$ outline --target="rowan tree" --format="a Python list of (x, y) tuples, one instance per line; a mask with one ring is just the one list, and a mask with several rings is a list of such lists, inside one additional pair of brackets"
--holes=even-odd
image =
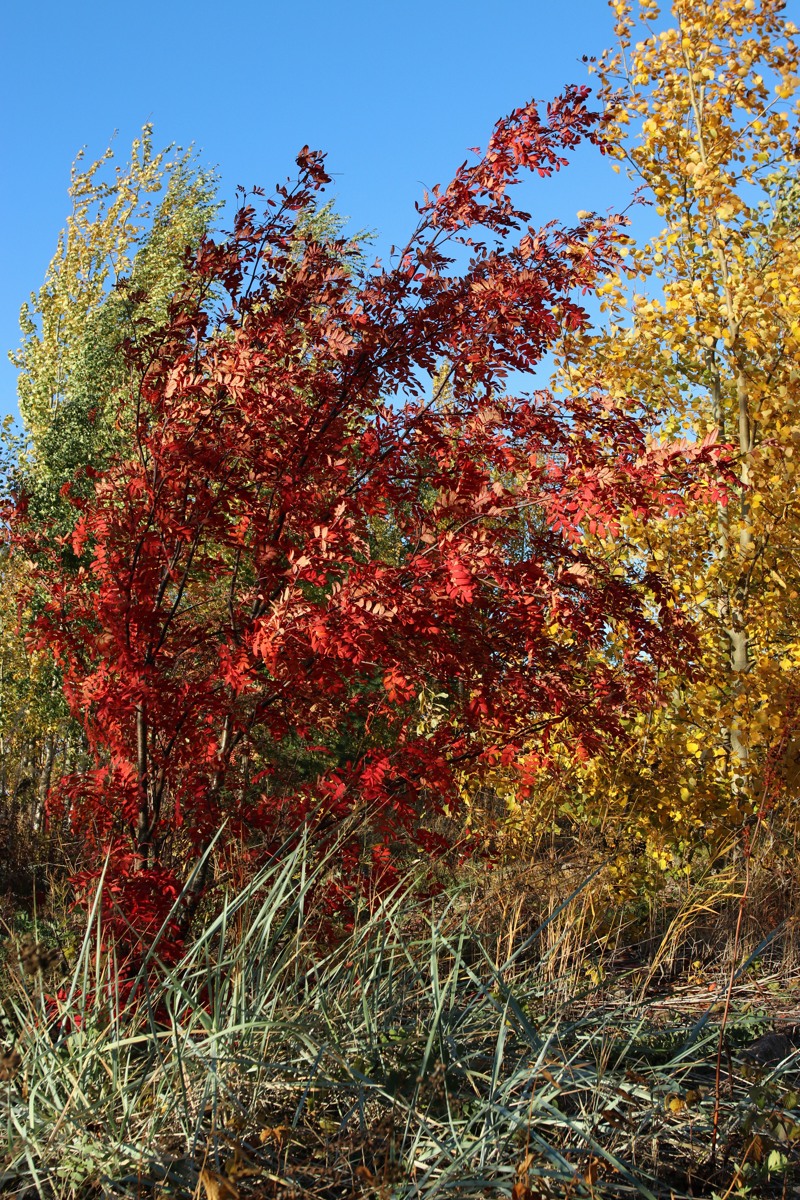
[(615, 532), (626, 514), (680, 513), (694, 490), (717, 487), (690, 474), (692, 463), (714, 461), (715, 445), (650, 440), (634, 409), (592, 386), (559, 398), (525, 386), (566, 323), (576, 330), (588, 320), (579, 298), (618, 265), (619, 220), (587, 216), (573, 227), (535, 229), (510, 196), (523, 170), (549, 176), (584, 137), (602, 146), (603, 126), (586, 105), (586, 90), (570, 88), (541, 114), (531, 103), (497, 124), (489, 146), (422, 202), (417, 229), (390, 265), (366, 268), (358, 246), (311, 220), (327, 178), (321, 154), (301, 152), (298, 178), (268, 198), (244, 195), (230, 236), (201, 241), (161, 328), (143, 327), (126, 345), (135, 390), (123, 407), (135, 416), (133, 444), (100, 470), (87, 466), (63, 492), (77, 510), (73, 533), (57, 542), (26, 524), (24, 495), (17, 506), (16, 529), (39, 578), (38, 638), (57, 655), (72, 712), (82, 721), (94, 758), (93, 771), (62, 780), (59, 802), (99, 856), (111, 849), (111, 884), (125, 918), (140, 930), (160, 921), (187, 865), (227, 818), (226, 835), (269, 850), (312, 813), (320, 832), (342, 820), (360, 833), (344, 843), (341, 884), (352, 887), (359, 870), (383, 871), (400, 837), (433, 852), (435, 815), (502, 763), (526, 774), (545, 771), (555, 742), (583, 758), (622, 735), (623, 719), (653, 695), (656, 667), (692, 653), (692, 637), (675, 622), (656, 573), (623, 572), (585, 539)]

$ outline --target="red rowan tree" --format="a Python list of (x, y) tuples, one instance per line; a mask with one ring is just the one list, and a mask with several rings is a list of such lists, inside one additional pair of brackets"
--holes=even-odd
[[(36, 628), (62, 665), (66, 698), (83, 723), (95, 762), (93, 772), (63, 780), (54, 797), (99, 857), (110, 846), (112, 886), (128, 919), (140, 927), (159, 921), (179, 886), (177, 844), (197, 855), (226, 817), (228, 837), (260, 832), (266, 845), (313, 811), (329, 822), (355, 816), (369, 821), (377, 866), (400, 835), (432, 849), (431, 817), (500, 759), (511, 766), (535, 735), (544, 757), (554, 735), (584, 755), (619, 736), (621, 717), (652, 689), (655, 664), (688, 648), (654, 579), (621, 578), (609, 567), (597, 535), (612, 536), (624, 510), (680, 509), (688, 461), (715, 455), (711, 447), (663, 446), (648, 440), (633, 410), (606, 400), (599, 387), (565, 399), (524, 387), (565, 324), (574, 328), (588, 320), (579, 300), (615, 263), (618, 220), (588, 216), (572, 228), (532, 228), (509, 191), (526, 169), (549, 176), (583, 138), (602, 145), (602, 126), (581, 89), (569, 89), (541, 115), (531, 103), (498, 124), (485, 154), (461, 167), (450, 185), (425, 198), (414, 234), (391, 266), (364, 267), (353, 245), (337, 234), (313, 233), (318, 191), (328, 182), (321, 154), (302, 151), (297, 182), (280, 188), (259, 216), (252, 197), (243, 197), (231, 236), (199, 246), (163, 328), (141, 331), (125, 349), (136, 388), (122, 419), (131, 426), (131, 448), (99, 472), (88, 469), (68, 490), (76, 509), (75, 530), (63, 546), (25, 527), (23, 498), (16, 519), (46, 597)], [(356, 841), (343, 855), (343, 875), (355, 867)], [(606, 653), (610, 626), (621, 653)]]

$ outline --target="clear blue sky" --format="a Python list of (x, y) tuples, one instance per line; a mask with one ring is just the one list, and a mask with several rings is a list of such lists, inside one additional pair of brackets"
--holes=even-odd
[[(413, 204), (425, 186), (447, 181), (470, 145), (484, 145), (495, 119), (533, 96), (547, 100), (567, 83), (588, 81), (581, 55), (596, 53), (611, 41), (611, 15), (604, 0), (400, 0), (396, 2), (295, 0), (295, 4), (248, 0), (228, 6), (206, 0), (143, 0), (131, 5), (80, 0), (32, 3), (18, 0), (5, 11), (0, 86), (3, 110), (0, 290), (0, 413), (16, 411), (15, 374), (4, 353), (17, 344), (19, 304), (40, 284), (68, 210), (69, 167), (77, 151), (86, 144), (89, 161), (101, 154), (116, 128), (121, 156), (143, 123), (153, 121), (155, 145), (196, 143), (204, 162), (218, 166), (225, 196), (232, 197), (237, 184), (270, 186), (290, 172), (296, 152), (304, 143), (326, 151), (338, 207), (358, 227), (377, 230), (379, 253), (408, 233), (415, 219)], [(583, 154), (559, 181), (539, 184), (525, 196), (538, 219), (574, 217), (576, 210), (624, 206), (628, 184), (593, 152)]]

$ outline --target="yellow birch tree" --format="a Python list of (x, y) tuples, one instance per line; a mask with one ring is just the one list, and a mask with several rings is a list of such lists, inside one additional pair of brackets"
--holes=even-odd
[[(610, 151), (653, 207), (661, 228), (642, 245), (629, 239), (625, 269), (605, 280), (601, 330), (592, 336), (565, 341), (559, 368), (560, 385), (577, 388), (597, 379), (614, 394), (646, 406), (657, 433), (696, 439), (714, 430), (733, 448), (737, 478), (727, 505), (695, 506), (685, 517), (642, 528), (632, 521), (610, 552), (669, 572), (674, 603), (695, 619), (701, 648), (695, 668), (663, 681), (668, 704), (638, 717), (631, 753), (612, 770), (593, 762), (580, 788), (588, 800), (601, 793), (617, 825), (646, 840), (651, 857), (666, 867), (700, 840), (720, 844), (749, 825), (765, 804), (790, 816), (798, 788), (796, 715), (800, 693), (800, 237), (800, 127), (797, 28), (785, 17), (783, 0), (675, 0), (667, 14), (652, 0), (612, 0), (617, 44), (594, 64), (607, 110)], [(649, 218), (653, 208), (634, 213), (634, 225)]]
[[(217, 209), (214, 174), (199, 168), (191, 152), (153, 149), (151, 130), (147, 125), (133, 144), (128, 165), (115, 165), (112, 149), (86, 168), (81, 154), (73, 165), (69, 193), (72, 209), (41, 287), (21, 309), (22, 346), (10, 356), (18, 371), (18, 398), (25, 431), (21, 440), (5, 425), (0, 446), (0, 484), (22, 474), (35, 519), (50, 524), (56, 536), (75, 515), (59, 496), (59, 487), (82, 466), (99, 463), (123, 434), (126, 379), (122, 341), (132, 332), (128, 318), (130, 292), (137, 292), (137, 312), (158, 321), (182, 276), (183, 257), (207, 229)], [(0, 544), (0, 820), (9, 863), (14, 843), (32, 853), (53, 771), (76, 765), (81, 753), (79, 733), (67, 717), (54, 664), (45, 654), (30, 655), (23, 632), (30, 613), (19, 612), (18, 599), (28, 570), (24, 559)]]

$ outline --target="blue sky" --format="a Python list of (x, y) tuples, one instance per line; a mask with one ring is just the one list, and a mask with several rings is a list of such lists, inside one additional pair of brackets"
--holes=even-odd
[[(204, 162), (219, 167), (225, 197), (232, 197), (237, 184), (270, 186), (291, 172), (296, 151), (305, 143), (326, 151), (338, 207), (359, 228), (375, 229), (379, 254), (406, 235), (415, 221), (414, 202), (426, 186), (447, 181), (470, 145), (484, 145), (496, 119), (533, 96), (547, 100), (567, 83), (588, 81), (581, 55), (598, 53), (611, 39), (612, 18), (604, 0), (493, 0), (408, 0), (391, 4), (361, 0), (295, 0), (294, 5), (248, 0), (227, 8), (204, 0), (143, 0), (133, 5), (48, 1), (7, 6), (0, 91), (5, 118), (0, 137), (5, 180), (0, 199), (1, 260), (0, 281), (0, 413), (16, 411), (15, 374), (4, 353), (19, 341), (17, 320), (20, 304), (40, 283), (67, 214), (69, 169), (76, 152), (86, 144), (88, 161), (101, 155), (115, 129), (121, 157), (144, 122), (152, 121), (156, 145), (195, 143)], [(525, 192), (536, 219), (573, 218), (577, 210), (625, 206), (629, 186), (593, 151), (582, 153), (558, 181), (539, 182)]]

